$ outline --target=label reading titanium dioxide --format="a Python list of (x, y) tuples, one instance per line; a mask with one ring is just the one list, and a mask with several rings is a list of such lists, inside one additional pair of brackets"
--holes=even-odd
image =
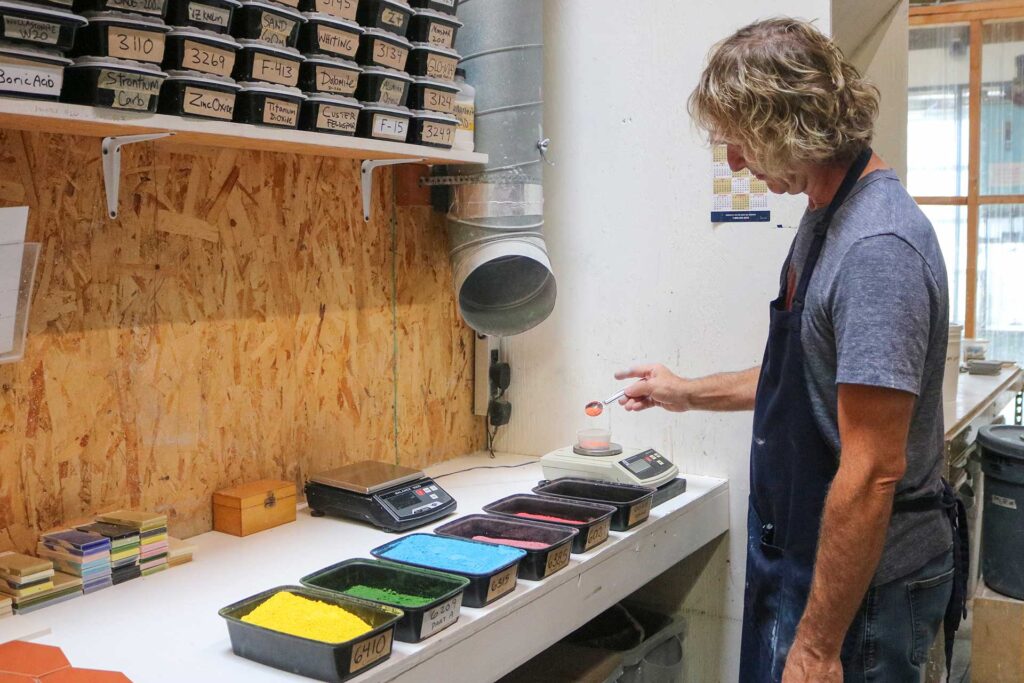
[(265, 11), (261, 15), (261, 29), (259, 39), (275, 45), (285, 46), (295, 24), (294, 20), (272, 14)]
[(358, 72), (319, 66), (315, 66), (315, 80), (318, 90), (326, 92), (336, 93), (346, 95), (352, 94), (357, 86), (358, 76)]
[(610, 519), (590, 528), (584, 550), (588, 550), (604, 541), (608, 538), (610, 526)]
[(357, 4), (356, 0), (316, 0), (316, 11), (349, 20), (354, 20), (356, 16)]
[(421, 628), (420, 639), (424, 639), (445, 628), (455, 622), (458, 618), (463, 594), (460, 592), (458, 595), (431, 609), (424, 613), (423, 620)]
[(454, 27), (436, 22), (431, 22), (429, 26), (428, 39), (429, 43), (445, 47), (452, 47), (454, 35)]
[(211, 6), (191, 1), (188, 5), (188, 14), (189, 20), (194, 22), (219, 26), (226, 28), (229, 26), (230, 14), (230, 10)]
[(317, 122), (317, 128), (323, 130), (350, 133), (355, 133), (358, 115), (357, 110), (347, 107), (341, 107), (325, 104), (321, 104), (318, 111)]
[(474, 131), (475, 125), (475, 105), (472, 103), (465, 103), (455, 102), (453, 109), (453, 113), (459, 120), (459, 130), (463, 130)]
[(452, 93), (441, 91), (429, 88), (424, 88), (424, 105), (427, 110), (450, 113), (453, 111), (454, 97)]
[(381, 81), (379, 101), (383, 103), (391, 105), (400, 105), (402, 97), (405, 92), (406, 87), (406, 83), (397, 79), (385, 78)]
[(493, 576), (490, 581), (486, 598), (484, 603), (488, 603), (497, 598), (514, 589), (516, 584), (516, 574), (518, 567), (518, 563)]
[(571, 548), (571, 542), (563, 544), (560, 548), (550, 551), (547, 557), (543, 577), (546, 577), (568, 565)]
[(646, 519), (649, 515), (652, 504), (652, 500), (650, 498), (642, 502), (634, 505), (630, 509), (627, 526), (630, 527)]
[(158, 62), (162, 60), (164, 50), (165, 38), (164, 33), (142, 31), (112, 26), (108, 28), (108, 48), (109, 56), (128, 59), (151, 62)]
[(1007, 497), (992, 494), (991, 501), (994, 505), (1009, 509), (1016, 510), (1017, 508), (1017, 504), (1015, 499)]
[(379, 64), (402, 70), (404, 69), (408, 53), (408, 49), (388, 43), (387, 41), (377, 38), (374, 42), (373, 53), (374, 61)]
[(53, 45), (57, 43), (60, 29), (58, 24), (13, 16), (7, 16), (3, 18), (4, 28), (3, 37)]
[(0, 91), (51, 97), (56, 98), (60, 95), (62, 67), (58, 66), (40, 65), (25, 62), (23, 63), (0, 63)]
[(391, 652), (393, 629), (389, 628), (386, 632), (359, 642), (353, 645), (349, 669), (350, 673), (354, 673), (387, 656)]
[(111, 92), (113, 96), (110, 106), (121, 109), (140, 110), (148, 109), (151, 98), (158, 95), (162, 81), (161, 77), (149, 75), (130, 73), (101, 69), (97, 79), (97, 88), (101, 91)]
[(288, 86), (294, 86), (297, 81), (297, 65), (293, 62), (271, 56), (260, 54), (255, 54), (253, 60), (252, 75), (254, 79), (267, 81)]
[(164, 0), (107, 0), (106, 6), (109, 10), (111, 8), (122, 9), (147, 14), (162, 16), (164, 11)]
[(264, 101), (263, 118), (263, 123), (281, 126), (294, 127), (297, 123), (299, 104), (267, 97)]
[(228, 120), (233, 118), (235, 95), (190, 86), (186, 86), (182, 108), (185, 113)]
[(451, 146), (454, 142), (454, 137), (456, 126), (453, 124), (439, 123), (426, 121), (422, 124), (421, 135), (421, 142), (425, 144), (432, 144), (446, 146)]
[(427, 76), (433, 78), (450, 81), (454, 79), (458, 59), (436, 54), (428, 54), (427, 61)]
[(233, 51), (219, 49), (191, 40), (184, 40), (182, 63), (183, 68), (190, 69), (205, 73), (209, 73), (226, 76), (230, 76), (235, 60), (235, 55)]
[(400, 28), (404, 25), (405, 14), (401, 12), (386, 7), (381, 10), (381, 19), (382, 23), (398, 28)]
[(317, 38), (319, 48), (328, 52), (346, 57), (351, 57), (356, 53), (358, 46), (358, 39), (354, 34), (323, 25), (317, 26)]
[(390, 116), (383, 114), (374, 114), (373, 119), (371, 134), (373, 138), (382, 138), (404, 142), (406, 140), (408, 129), (408, 119)]

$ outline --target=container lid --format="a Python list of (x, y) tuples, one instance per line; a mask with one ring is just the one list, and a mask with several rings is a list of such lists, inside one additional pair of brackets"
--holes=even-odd
[(237, 42), (241, 50), (248, 49), (272, 53), (292, 59), (303, 61), (304, 57), (297, 49), (284, 46), (275, 45), (256, 39), (239, 39)]
[(432, 43), (424, 42), (411, 42), (412, 50), (426, 50), (459, 59), (460, 57), (459, 53), (453, 49), (440, 46)]
[(156, 65), (131, 60), (108, 57), (85, 56), (74, 59), (72, 64), (67, 68), (107, 68), (120, 70), (141, 72), (147, 75), (152, 75), (166, 78), (167, 74), (159, 69)]
[(368, 36), (385, 40), (393, 43), (397, 43), (407, 48), (411, 47), (411, 42), (404, 37), (376, 27), (364, 27), (364, 36)]
[(412, 111), (406, 107), (395, 105), (389, 105), (378, 103), (363, 102), (363, 111), (370, 112), (379, 112), (412, 118)]
[(270, 94), (283, 95), (297, 98), (304, 101), (305, 96), (300, 89), (282, 85), (265, 82), (247, 81), (237, 83), (242, 92), (264, 92)]
[(14, 0), (0, 0), (0, 9), (13, 10), (26, 13), (42, 15), (65, 21), (70, 22), (83, 26), (87, 24), (87, 20), (79, 15), (72, 12), (60, 9), (41, 6), (23, 2), (18, 2)]
[(304, 55), (304, 63), (324, 64), (338, 68), (351, 71), (362, 72), (364, 68), (350, 60), (332, 56), (317, 54)]
[(977, 441), (985, 451), (989, 451), (1004, 456), (1024, 460), (1024, 426), (1008, 425), (990, 425), (980, 428), (977, 437)]
[(167, 70), (168, 80), (175, 80), (195, 82), (222, 87), (227, 87), (236, 91), (240, 89), (238, 85), (231, 77), (213, 74), (202, 73), (190, 70)]
[(239, 7), (253, 7), (268, 10), (287, 15), (292, 18), (304, 23), (305, 19), (299, 11), (291, 7), (275, 2), (268, 0), (241, 0)]
[(0, 41), (0, 54), (9, 55), (24, 59), (64, 66), (71, 64), (72, 60), (62, 55), (59, 51), (44, 49), (39, 47), (9, 43), (4, 41)]
[(393, 78), (410, 83), (414, 80), (406, 72), (391, 68), (379, 66), (367, 66), (363, 68), (363, 74), (369, 76), (377, 76)]
[(407, 0), (378, 0), (378, 2), (383, 4), (401, 8), (409, 11), (413, 11)]
[(358, 23), (320, 12), (301, 12), (307, 22), (318, 22), (341, 28), (361, 35), (365, 31)]
[(433, 78), (423, 76), (421, 77), (415, 77), (413, 80), (417, 86), (434, 88), (452, 93), (456, 93), (461, 89), (451, 81), (445, 81)]
[(264, 505), (268, 498), (278, 498), (293, 497), (297, 494), (294, 482), (270, 479), (265, 479), (246, 483), (215, 492), (213, 499), (216, 505), (238, 508), (247, 508)]
[(306, 100), (312, 102), (321, 102), (358, 109), (362, 109), (364, 105), (354, 98), (326, 93), (305, 93)]
[(419, 119), (427, 119), (445, 123), (449, 123), (457, 125), (459, 123), (459, 119), (451, 115), (443, 113), (426, 110), (411, 110), (412, 115)]
[(459, 27), (464, 26), (464, 23), (458, 20), (455, 16), (427, 8), (414, 10), (415, 17), (425, 17)]
[(224, 4), (228, 5), (232, 8), (238, 8), (242, 4), (240, 0), (216, 0), (216, 3), (208, 2), (204, 0), (191, 0), (191, 1), (201, 5), (205, 5), (216, 6), (216, 4)]
[(87, 19), (89, 24), (101, 24), (110, 23), (125, 24), (163, 32), (167, 33), (172, 29), (157, 17), (118, 11), (91, 11), (82, 13), (81, 16)]
[(169, 37), (178, 37), (193, 38), (204, 41), (216, 43), (222, 46), (232, 49), (238, 49), (239, 43), (232, 36), (194, 27), (172, 27), (172, 29), (168, 34)]

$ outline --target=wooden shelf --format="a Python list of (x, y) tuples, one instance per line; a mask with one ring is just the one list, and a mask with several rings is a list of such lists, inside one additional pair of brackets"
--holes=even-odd
[(397, 159), (422, 159), (429, 164), (485, 164), (489, 158), (486, 154), (443, 150), (417, 145), (294, 130), (279, 129), (236, 123), (153, 114), (144, 114), (53, 102), (0, 98), (0, 128), (31, 131), (102, 137), (168, 132), (174, 135), (159, 142), (214, 147), (338, 157), (366, 160)]

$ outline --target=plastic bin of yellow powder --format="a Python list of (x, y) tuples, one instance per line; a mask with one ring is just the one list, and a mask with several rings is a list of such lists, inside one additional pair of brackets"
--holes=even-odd
[(289, 672), (325, 681), (344, 681), (384, 661), (391, 655), (395, 624), (404, 616), (402, 610), (307, 587), (293, 586), (279, 586), (222, 608), (219, 613), (227, 622), (233, 652), (237, 655)]

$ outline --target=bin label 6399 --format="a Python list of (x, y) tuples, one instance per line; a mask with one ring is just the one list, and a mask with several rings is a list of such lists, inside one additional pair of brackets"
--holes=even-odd
[(389, 655), (392, 648), (393, 627), (388, 630), (373, 637), (359, 642), (353, 645), (349, 669), (350, 673), (354, 673)]
[(421, 629), (420, 638), (424, 639), (445, 628), (453, 623), (458, 619), (462, 600), (462, 595), (461, 591), (458, 595), (446, 601), (440, 605), (429, 610), (424, 613)]

